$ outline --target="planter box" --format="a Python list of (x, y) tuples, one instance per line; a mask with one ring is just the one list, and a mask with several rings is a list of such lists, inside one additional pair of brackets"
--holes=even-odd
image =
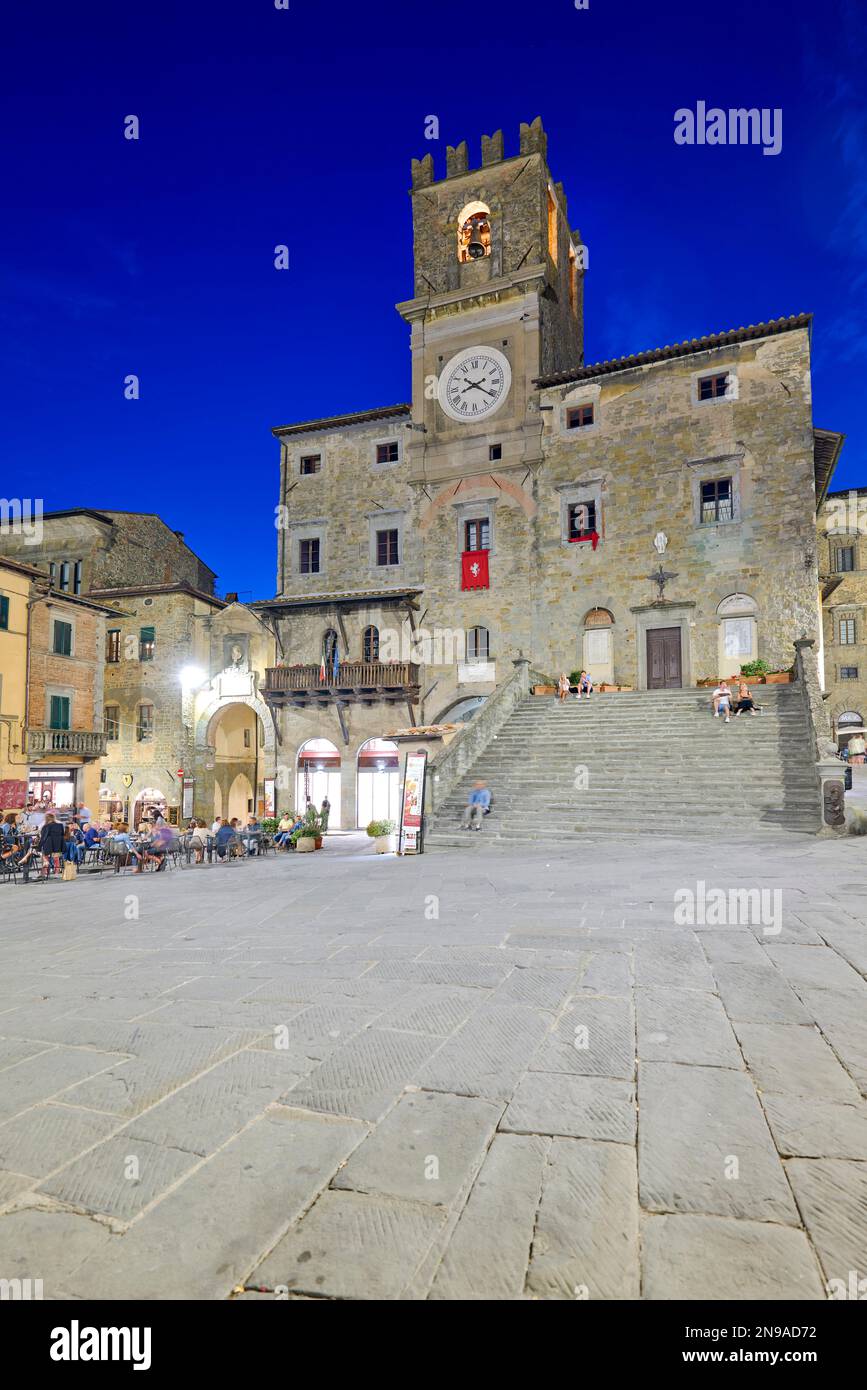
[(787, 672), (779, 672), (777, 673), (768, 673), (765, 678), (765, 682), (769, 684), (774, 684), (791, 683), (791, 673)]
[(394, 833), (386, 836), (376, 837), (374, 840), (374, 851), (379, 854), (394, 852), (395, 846), (395, 838)]
[(539, 696), (551, 695), (557, 693), (557, 687), (552, 685), (535, 685), (532, 689), (532, 694)]
[(312, 852), (316, 849), (316, 842), (314, 838), (310, 837), (300, 837), (296, 844), (296, 851), (301, 853)]
[(323, 842), (323, 836), (317, 836), (314, 840), (314, 850), (321, 850)]

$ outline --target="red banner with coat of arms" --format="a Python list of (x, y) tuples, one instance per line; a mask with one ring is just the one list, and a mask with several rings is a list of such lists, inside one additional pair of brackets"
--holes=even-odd
[(462, 590), (489, 588), (488, 550), (462, 552), (461, 560), (461, 586)]

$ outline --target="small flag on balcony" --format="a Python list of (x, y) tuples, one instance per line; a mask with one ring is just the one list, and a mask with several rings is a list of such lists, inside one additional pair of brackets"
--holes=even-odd
[(319, 675), (319, 681), (324, 684), (326, 679), (326, 669), (324, 661), (320, 664)]
[(462, 552), (461, 560), (462, 565), (461, 576), (461, 589), (465, 590), (481, 588), (485, 589), (489, 587), (488, 550)]

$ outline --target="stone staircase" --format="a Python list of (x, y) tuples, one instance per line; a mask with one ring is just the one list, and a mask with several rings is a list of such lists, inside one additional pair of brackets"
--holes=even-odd
[[(807, 719), (800, 690), (790, 685), (752, 687), (761, 715), (733, 717), (729, 724), (712, 716), (709, 689), (606, 693), (561, 704), (553, 697), (529, 697), (521, 702), (429, 822), (426, 846), (475, 845), (494, 838), (502, 842), (567, 841), (590, 835), (748, 836), (775, 831), (814, 833), (820, 829), (819, 795)], [(493, 809), (478, 834), (460, 830), (461, 813), (475, 780), (483, 780), (493, 794)]]

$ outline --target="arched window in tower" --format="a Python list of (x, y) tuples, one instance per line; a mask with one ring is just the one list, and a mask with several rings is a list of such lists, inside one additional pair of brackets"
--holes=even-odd
[(466, 205), (458, 216), (458, 261), (464, 263), (490, 256), (491, 252), (491, 229), (489, 208), (481, 202), (473, 202)]
[(367, 663), (374, 662), (379, 660), (379, 631), (376, 627), (371, 625), (364, 629), (363, 638), (363, 661)]

